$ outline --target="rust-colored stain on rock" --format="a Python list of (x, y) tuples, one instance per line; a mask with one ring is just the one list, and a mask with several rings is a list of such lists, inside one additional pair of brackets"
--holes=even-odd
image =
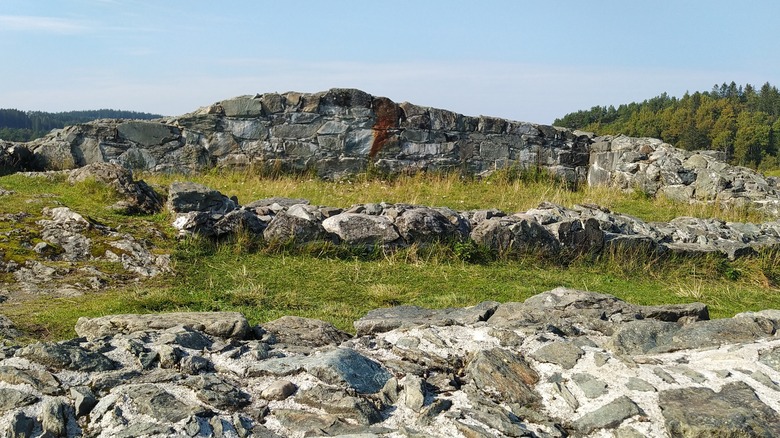
[(373, 128), (373, 141), (369, 156), (372, 160), (379, 153), (388, 141), (394, 134), (394, 130), (398, 129), (398, 124), (400, 113), (400, 109), (398, 105), (388, 98), (382, 97), (376, 97), (372, 103), (372, 108), (376, 118)]

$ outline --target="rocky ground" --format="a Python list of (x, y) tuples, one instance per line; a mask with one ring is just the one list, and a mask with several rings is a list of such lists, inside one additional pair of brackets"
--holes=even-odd
[(516, 303), (485, 302), (471, 308), (432, 310), (408, 306), (374, 310), (355, 322), (356, 337), (321, 321), (287, 316), (253, 328), (237, 313), (187, 313), (156, 315), (117, 315), (78, 321), (76, 340), (0, 349), (0, 430), (7, 436), (218, 436), (503, 437), (544, 436), (643, 437), (647, 436), (768, 437), (780, 435), (780, 343), (780, 312), (773, 310), (741, 314), (730, 319), (708, 320), (706, 305), (634, 306), (608, 295), (559, 288)]
[[(87, 211), (76, 212), (52, 199), (46, 199), (45, 195), (38, 199), (27, 199), (25, 203), (44, 204), (38, 214), (19, 212), (0, 213), (0, 242), (3, 248), (15, 248), (15, 251), (29, 255), (19, 261), (19, 255), (13, 256), (0, 249), (0, 274), (6, 274), (0, 286), (1, 300), (17, 301), (46, 296), (77, 296), (89, 291), (101, 290), (107, 287), (120, 286), (170, 272), (170, 255), (160, 251), (147, 237), (154, 235), (162, 237), (162, 232), (148, 226), (142, 236), (138, 233), (107, 226), (90, 217)], [(162, 200), (157, 193), (141, 181), (134, 181), (130, 171), (114, 165), (98, 164), (88, 167), (65, 172), (71, 184), (89, 178), (94, 179), (99, 184), (107, 184), (119, 193), (122, 199), (110, 207), (128, 214), (156, 212), (162, 208)], [(57, 172), (26, 173), (30, 179), (54, 177)]]

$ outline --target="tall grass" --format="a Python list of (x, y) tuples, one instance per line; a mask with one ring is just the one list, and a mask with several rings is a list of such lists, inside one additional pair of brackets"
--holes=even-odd
[[(714, 317), (730, 316), (738, 312), (780, 306), (780, 251), (770, 250), (732, 262), (715, 255), (689, 258), (631, 249), (618, 249), (596, 256), (586, 254), (566, 262), (529, 254), (496, 256), (471, 243), (451, 242), (387, 251), (377, 248), (362, 249), (323, 243), (300, 246), (282, 243), (267, 243), (244, 232), (216, 242), (203, 239), (174, 240), (167, 213), (141, 217), (122, 216), (106, 208), (116, 195), (105, 187), (88, 182), (71, 186), (61, 177), (36, 179), (13, 175), (0, 178), (0, 186), (17, 192), (0, 202), (0, 213), (28, 212), (30, 227), (40, 217), (43, 206), (65, 205), (106, 225), (142, 235), (162, 251), (174, 254), (174, 277), (159, 278), (65, 299), (44, 298), (11, 305), (5, 303), (0, 311), (35, 338), (58, 339), (73, 336), (73, 325), (79, 316), (188, 310), (234, 310), (242, 312), (255, 324), (289, 314), (328, 320), (345, 330), (352, 330), (352, 322), (373, 308), (405, 304), (429, 307), (469, 306), (484, 300), (521, 301), (530, 296), (560, 286), (609, 293), (638, 304), (657, 304), (701, 301), (708, 304)], [(681, 204), (611, 189), (582, 187), (574, 189), (540, 174), (519, 173), (507, 170), (482, 179), (464, 178), (456, 174), (416, 174), (384, 179), (364, 176), (337, 182), (328, 182), (305, 176), (268, 176), (250, 171), (238, 172), (213, 171), (199, 176), (165, 175), (138, 175), (162, 191), (174, 180), (192, 180), (238, 197), (243, 204), (264, 197), (281, 196), (309, 199), (313, 204), (343, 207), (358, 203), (383, 202), (445, 206), (460, 210), (498, 208), (508, 212), (524, 211), (548, 200), (571, 208), (574, 204), (593, 203), (649, 221), (668, 220), (678, 216), (716, 217), (733, 221), (761, 221), (761, 215), (751, 211), (733, 211), (717, 205)], [(0, 241), (0, 250), (22, 258), (36, 256), (24, 247), (8, 249), (9, 242)], [(0, 232), (12, 225), (0, 221)]]

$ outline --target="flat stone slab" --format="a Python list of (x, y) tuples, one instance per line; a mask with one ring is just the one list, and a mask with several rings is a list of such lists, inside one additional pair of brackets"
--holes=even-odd
[(114, 335), (153, 330), (163, 330), (178, 326), (184, 326), (217, 337), (232, 339), (244, 339), (249, 329), (249, 325), (246, 319), (240, 312), (182, 312), (178, 313), (154, 314), (124, 314), (93, 318), (79, 318), (74, 329), (78, 335), (91, 340)]
[(424, 325), (441, 326), (473, 324), (478, 322), (487, 320), (499, 306), (499, 302), (485, 301), (471, 307), (461, 308), (430, 309), (407, 305), (375, 309), (368, 312), (365, 316), (354, 322), (358, 336), (385, 332), (399, 328), (409, 328)]

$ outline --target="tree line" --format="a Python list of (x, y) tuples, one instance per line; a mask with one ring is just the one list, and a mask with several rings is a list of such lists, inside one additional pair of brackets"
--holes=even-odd
[(655, 137), (680, 148), (690, 150), (710, 149), (725, 152), (732, 163), (763, 169), (780, 169), (780, 90), (767, 82), (758, 89), (750, 84), (742, 86), (732, 82), (714, 86), (711, 91), (690, 93), (686, 92), (682, 98), (672, 97), (665, 93), (639, 103), (634, 102), (616, 107), (595, 106), (588, 110), (576, 111), (556, 120), (553, 125), (595, 132), (600, 135), (613, 134), (623, 134), (634, 137)]
[(53, 113), (38, 111), (22, 111), (15, 109), (0, 109), (0, 139), (8, 141), (29, 141), (44, 136), (52, 130), (75, 124), (83, 123), (102, 118), (112, 118), (150, 120), (162, 117), (161, 115), (141, 112), (107, 109), (79, 111), (72, 111)]

